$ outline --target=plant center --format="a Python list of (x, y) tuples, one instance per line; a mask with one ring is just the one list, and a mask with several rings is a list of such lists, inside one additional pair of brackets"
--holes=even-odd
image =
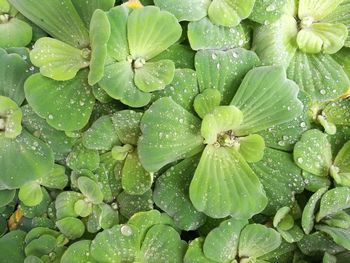
[(89, 60), (91, 59), (91, 50), (89, 48), (85, 48), (81, 50), (81, 55), (84, 59)]
[(218, 134), (217, 139), (217, 143), (216, 141), (217, 146), (232, 147), (238, 144), (237, 138), (232, 130), (231, 130)]
[(302, 29), (307, 28), (308, 28), (312, 25), (314, 21), (313, 17), (306, 17), (302, 19), (300, 23), (300, 25)]
[(138, 69), (143, 67), (144, 66), (146, 62), (144, 58), (138, 58), (134, 60), (133, 59), (132, 64), (134, 69)]

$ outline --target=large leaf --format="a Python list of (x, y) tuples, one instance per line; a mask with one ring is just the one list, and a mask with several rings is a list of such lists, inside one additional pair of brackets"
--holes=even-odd
[(235, 218), (249, 218), (263, 210), (268, 202), (262, 186), (258, 178), (248, 165), (241, 155), (233, 148), (223, 147), (216, 147), (212, 145), (207, 145), (202, 155), (190, 186), (190, 197), (193, 204), (197, 210), (203, 212), (208, 215), (215, 218), (222, 218), (230, 215)]
[(232, 28), (214, 25), (209, 19), (205, 17), (201, 20), (189, 23), (188, 28), (188, 38), (192, 49), (196, 50), (207, 49), (229, 49), (243, 46), (246, 42), (246, 38), (243, 29), (240, 25)]
[(241, 21), (249, 16), (255, 4), (255, 0), (233, 0), (235, 1), (229, 0), (213, 0), (208, 9), (208, 15), (211, 21), (215, 24), (225, 26), (233, 27), (238, 25)]
[(349, 229), (345, 229), (327, 226), (325, 225), (318, 225), (317, 224), (316, 229), (326, 233), (331, 236), (335, 243), (349, 250), (350, 248), (350, 231)]
[(90, 26), (90, 30), (89, 34), (90, 38), (91, 53), (90, 68), (88, 79), (89, 85), (94, 85), (102, 79), (104, 72), (104, 67), (105, 61), (107, 57), (107, 45), (111, 34), (111, 30), (109, 20), (105, 12), (99, 9), (95, 11), (92, 17)]
[(225, 221), (224, 221), (216, 228), (215, 228), (206, 236), (203, 248), (204, 255), (208, 258), (215, 261), (223, 262), (227, 262), (235, 259), (237, 254), (239, 237), (242, 230), (244, 226), (248, 224), (248, 220), (242, 220), (230, 219)]
[(176, 232), (176, 230), (169, 226), (160, 224), (154, 226), (148, 231), (142, 244), (140, 253), (141, 255), (141, 262), (153, 263), (166, 262), (183, 263), (183, 257), (186, 251), (187, 247), (186, 242), (181, 240), (179, 233)]
[(262, 24), (268, 22), (272, 22), (279, 18), (281, 16), (288, 1), (282, 0), (266, 0), (264, 1), (255, 1), (255, 4), (251, 14), (250, 13), (249, 19)]
[(176, 69), (174, 75), (173, 81), (167, 86), (162, 90), (152, 93), (153, 97), (152, 98), (153, 102), (162, 97), (169, 97), (173, 99), (176, 103), (180, 105), (185, 109), (192, 112), (193, 108), (194, 99), (199, 91), (198, 92), (197, 76), (195, 70), (184, 68), (186, 69)]
[(342, 173), (350, 173), (350, 141), (346, 142), (339, 152), (336, 157), (334, 161), (334, 166), (335, 166), (339, 169), (340, 175), (340, 177)]
[(42, 0), (10, 0), (9, 2), (26, 17), (34, 23), (43, 29), (53, 37), (79, 48), (87, 47), (89, 43), (88, 32), (83, 22), (79, 16), (72, 3), (71, 0), (54, 0), (50, 1)]
[(319, 213), (317, 215), (316, 219), (318, 222), (323, 219), (323, 218), (337, 213), (350, 207), (350, 188), (346, 187), (337, 187), (328, 191), (323, 195), (321, 200)]
[(310, 26), (303, 29), (298, 33), (297, 39), (297, 43), (300, 50), (307, 53), (311, 53), (315, 54), (319, 53), (323, 51), (328, 54), (333, 54), (340, 50), (344, 45), (346, 39), (348, 35), (348, 31), (345, 25), (339, 23), (335, 24), (327, 23), (315, 23)]
[(242, 230), (239, 242), (239, 257), (259, 257), (268, 253), (274, 250), (280, 246), (281, 242), (281, 238), (278, 232), (271, 228), (269, 228), (263, 225), (256, 224), (252, 224), (247, 226)]
[(123, 103), (129, 106), (136, 107), (140, 107), (144, 106), (148, 104), (151, 98), (151, 94), (142, 92), (135, 86), (134, 81), (134, 74), (131, 63), (126, 61), (122, 62), (117, 62), (109, 65), (105, 67), (105, 74), (99, 84), (107, 93), (111, 97), (119, 100)]
[(24, 90), (23, 88), (24, 82), (29, 75), (28, 66), (24, 59), (23, 59), (17, 54), (7, 54), (5, 50), (0, 49), (0, 95), (5, 96), (10, 98), (14, 101), (20, 106), (24, 100), (25, 96), (24, 95)]
[(181, 21), (195, 21), (200, 19), (206, 16), (207, 14), (207, 10), (211, 1), (209, 0), (184, 0), (180, 1), (166, 0), (154, 0), (155, 5), (156, 5), (162, 9), (170, 12), (175, 15), (178, 20)]
[(205, 215), (197, 211), (193, 206), (189, 198), (189, 192), (188, 194), (189, 186), (198, 162), (198, 156), (193, 158), (188, 158), (169, 169), (157, 179), (154, 190), (153, 197), (155, 204), (173, 218), (175, 223), (180, 229), (189, 230), (194, 230), (204, 223), (205, 219)]
[(339, 100), (335, 102), (330, 103), (324, 108), (323, 113), (326, 117), (327, 121), (336, 125), (343, 125), (350, 126), (350, 98), (346, 98), (348, 99)]
[(337, 98), (347, 91), (350, 85), (350, 82), (346, 74), (342, 68), (330, 55), (324, 54), (308, 54), (298, 51), (297, 51), (287, 70), (288, 77), (293, 80), (299, 85), (300, 89), (308, 93), (314, 102), (322, 102), (332, 100)]
[(96, 263), (99, 261), (94, 260), (90, 253), (90, 249), (91, 241), (89, 240), (81, 240), (70, 245), (63, 255), (61, 259), (61, 263), (78, 263), (85, 262)]
[(37, 179), (45, 175), (50, 172), (53, 166), (53, 154), (50, 148), (45, 143), (29, 134), (27, 131), (23, 130), (21, 135), (14, 139), (8, 139), (0, 135), (0, 167), (2, 167), (2, 171), (0, 179), (0, 188), (5, 189), (14, 189), (19, 187), (26, 183)]
[[(32, 108), (40, 117), (45, 118), (48, 123), (53, 127), (58, 130), (72, 131), (82, 129), (87, 123), (91, 114), (95, 100), (91, 91), (91, 89), (87, 82), (87, 71), (81, 71), (74, 79), (67, 81), (61, 82), (49, 79), (39, 74), (35, 74), (28, 79), (25, 84), (25, 88), (26, 98)], [(45, 96), (45, 100), (41, 99)]]
[(275, 125), (287, 122), (300, 115), (304, 106), (297, 98), (299, 88), (294, 82), (287, 79), (285, 71), (282, 67), (268, 66), (255, 68), (249, 71), (230, 104), (237, 107), (242, 111), (244, 120), (242, 124), (236, 132), (237, 135), (245, 135), (263, 130)]
[(83, 21), (85, 24), (86, 28), (89, 28), (91, 19), (95, 10), (98, 9), (105, 11), (107, 11), (111, 9), (114, 5), (115, 4), (115, 0), (89, 0), (85, 1), (75, 0), (71, 0), (74, 6), (80, 17)]
[(327, 135), (318, 130), (314, 129), (308, 131), (303, 134), (299, 142), (295, 144), (294, 151), (294, 159), (297, 165), (304, 170), (318, 176), (328, 176), (328, 171), (332, 163), (332, 157), (331, 146), (327, 139)]
[(30, 54), (31, 62), (36, 66), (40, 68), (40, 73), (44, 76), (57, 80), (69, 80), (75, 77), (78, 71), (81, 69), (89, 66), (89, 61), (88, 57), (84, 55), (84, 51), (76, 48), (61, 41), (48, 37), (44, 37), (39, 39), (35, 44)]
[(136, 258), (137, 247), (139, 242), (137, 228), (131, 225), (117, 225), (102, 232), (98, 233), (94, 239), (91, 244), (90, 251), (91, 254), (94, 259), (99, 262), (111, 263), (134, 262)]
[(343, 0), (325, 0), (321, 1), (315, 0), (300, 0), (299, 3), (298, 13), (298, 17), (301, 19), (306, 19), (311, 17), (313, 20), (318, 21), (322, 19), (328, 15), (328, 14), (332, 13)]
[(215, 50), (205, 50), (197, 52), (195, 58), (195, 65), (197, 73), (199, 86), (200, 86), (200, 91), (210, 88), (218, 89), (223, 97), (223, 104), (228, 104), (231, 100), (236, 92), (241, 82), (248, 71), (259, 64), (259, 59), (255, 53), (241, 48), (237, 48), (225, 51)]
[(100, 159), (100, 158), (99, 154), (97, 150), (92, 150), (85, 148), (83, 144), (81, 143), (77, 143), (69, 154), (66, 159), (66, 162), (67, 166), (73, 170), (77, 171), (83, 169), (87, 169), (91, 171), (93, 171), (97, 169), (99, 165)]
[(26, 234), (26, 232), (20, 230), (16, 230), (11, 232), (10, 232), (4, 236), (0, 239), (0, 262), (5, 263), (23, 263), (25, 258), (24, 251), (24, 245), (25, 247), (24, 241)]
[(130, 52), (134, 59), (143, 58), (146, 60), (151, 59), (165, 50), (177, 41), (181, 35), (182, 29), (176, 18), (171, 14), (164, 11), (160, 11), (158, 7), (150, 6), (134, 10), (129, 16), (127, 24), (128, 40)]
[(259, 178), (263, 186), (269, 201), (265, 210), (264, 213), (273, 215), (281, 207), (287, 206), (290, 207), (293, 205), (295, 193), (303, 192), (304, 184), (300, 169), (295, 165), (291, 154), (269, 148), (266, 148), (265, 150), (263, 159), (259, 162), (250, 164), (253, 170)]
[(138, 139), (141, 133), (140, 126), (140, 122), (143, 115), (143, 113), (132, 110), (123, 110), (117, 112), (113, 114), (112, 119), (116, 132), (120, 140), (123, 144), (128, 144), (136, 146), (137, 144)]
[(153, 210), (153, 207), (152, 190), (149, 190), (142, 195), (131, 195), (127, 194), (124, 190), (121, 194), (118, 195), (117, 200), (119, 206), (119, 210), (120, 214), (126, 218), (130, 218), (132, 216), (136, 213), (143, 211)]
[[(297, 30), (297, 22), (294, 17), (287, 15), (283, 15), (280, 19), (270, 24), (260, 26), (256, 28), (254, 32), (253, 45), (253, 49), (259, 56), (262, 62), (267, 65), (279, 65), (287, 67), (292, 59), (297, 48), (296, 42)], [(256, 3), (258, 6), (260, 1), (256, 1)]]
[[(203, 139), (200, 134), (200, 120), (177, 104), (170, 98), (162, 98), (153, 103), (152, 105), (145, 113), (141, 122), (141, 129), (143, 134), (139, 141), (138, 150), (140, 160), (145, 169), (151, 172), (155, 172), (165, 165), (180, 159), (192, 156), (201, 151)], [(149, 152), (153, 152), (150, 156)]]

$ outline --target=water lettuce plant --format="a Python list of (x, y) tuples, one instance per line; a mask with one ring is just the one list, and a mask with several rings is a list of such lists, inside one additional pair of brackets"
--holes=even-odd
[(0, 263), (124, 263), (128, 262), (149, 263), (303, 263), (308, 262), (349, 263), (350, 253), (350, 83), (350, 0), (85, 0), (0, 0)]

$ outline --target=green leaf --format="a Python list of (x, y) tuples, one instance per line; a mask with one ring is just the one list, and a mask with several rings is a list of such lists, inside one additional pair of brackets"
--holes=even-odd
[(335, 243), (349, 250), (350, 248), (350, 233), (349, 229), (345, 229), (332, 227), (324, 225), (316, 225), (316, 227), (315, 228), (320, 231), (324, 232), (331, 236)]
[(150, 92), (164, 89), (166, 85), (170, 84), (174, 77), (175, 68), (175, 64), (170, 60), (162, 60), (155, 62), (146, 62), (146, 64), (139, 68), (135, 68), (135, 84), (141, 91), (146, 92)]
[(279, 233), (280, 233), (281, 237), (289, 243), (294, 243), (299, 241), (303, 238), (304, 234), (302, 230), (298, 225), (294, 225), (292, 228), (286, 231), (279, 228), (277, 228)]
[(18, 197), (26, 206), (35, 206), (39, 204), (42, 201), (43, 197), (43, 192), (42, 192), (40, 184), (39, 184), (35, 181), (31, 181), (33, 182), (29, 182), (21, 186), (19, 190)]
[(127, 194), (124, 190), (121, 194), (118, 195), (117, 200), (119, 207), (119, 211), (124, 217), (129, 218), (138, 212), (152, 210), (153, 208), (152, 191), (150, 190), (141, 195), (131, 195)]
[[(41, 190), (42, 194), (41, 195), (42, 199), (41, 200), (37, 205), (33, 206), (28, 206), (26, 205), (22, 202), (19, 203), (21, 211), (22, 212), (24, 217), (28, 218), (32, 218), (34, 221), (34, 218), (39, 217), (43, 218), (47, 215), (48, 211), (49, 204), (52, 202), (52, 198), (51, 198), (46, 190), (42, 186)], [(32, 222), (32, 228), (36, 225)]]
[(56, 198), (55, 203), (56, 213), (57, 219), (61, 219), (67, 217), (77, 217), (78, 215), (75, 211), (74, 207), (76, 202), (80, 200), (84, 199), (84, 197), (81, 193), (70, 191), (62, 191)]
[[(40, 117), (45, 118), (48, 123), (57, 130), (72, 131), (81, 129), (88, 123), (94, 104), (95, 100), (86, 79), (87, 71), (81, 71), (74, 79), (67, 81), (61, 82), (49, 79), (38, 74), (32, 76), (25, 82), (25, 88), (26, 98), (32, 108)], [(45, 100), (41, 99), (45, 96)]]
[(304, 179), (305, 183), (305, 189), (312, 192), (315, 192), (321, 188), (325, 187), (328, 188), (331, 184), (330, 177), (322, 177), (315, 175), (312, 174), (303, 170), (302, 171), (302, 175)]
[(36, 41), (35, 45), (30, 53), (30, 58), (32, 63), (36, 66), (40, 68), (40, 73), (44, 76), (48, 77), (52, 79), (61, 81), (73, 79), (76, 75), (80, 69), (85, 68), (89, 66), (89, 60), (85, 53), (89, 51), (79, 49), (65, 43), (61, 41), (51, 38), (47, 37), (43, 37)]
[(146, 6), (146, 7), (134, 10), (129, 16), (127, 24), (128, 41), (130, 50), (130, 53), (134, 59), (141, 58), (148, 60), (156, 56), (176, 42), (181, 36), (182, 29), (176, 18), (168, 12), (162, 11), (157, 7), (153, 6)]
[(249, 1), (241, 0), (213, 0), (208, 9), (208, 15), (211, 21), (215, 24), (223, 26), (233, 27), (238, 25), (241, 21), (249, 16), (253, 9), (256, 0), (247, 0)]
[(194, 100), (198, 92), (197, 76), (195, 71), (191, 69), (176, 69), (174, 73), (174, 77), (171, 83), (162, 90), (157, 91), (152, 93), (152, 101), (156, 101), (158, 99), (162, 97), (169, 97), (175, 101), (178, 104), (188, 111), (193, 111)]
[(87, 231), (91, 233), (95, 233), (99, 231), (101, 228), (104, 229), (108, 229), (112, 227), (117, 224), (118, 224), (119, 220), (119, 216), (117, 211), (113, 208), (112, 209), (113, 203), (111, 206), (104, 203), (101, 203), (101, 204), (93, 206), (93, 210), (91, 215), (88, 220), (87, 224)]
[(189, 46), (182, 44), (174, 44), (164, 51), (149, 61), (171, 60), (175, 63), (175, 67), (179, 69), (194, 69), (194, 61), (195, 51), (192, 50)]
[(203, 212), (208, 215), (215, 218), (222, 218), (230, 215), (235, 218), (249, 218), (263, 210), (268, 202), (262, 186), (258, 178), (248, 165), (243, 158), (234, 148), (222, 147), (217, 148), (211, 145), (207, 145), (201, 157), (200, 161), (196, 170), (190, 186), (190, 197), (193, 204), (197, 210)]
[(202, 237), (201, 237), (194, 239), (189, 245), (189, 246), (184, 258), (184, 263), (217, 263), (217, 261), (209, 260), (211, 259), (206, 258), (203, 252), (202, 247), (204, 242), (204, 238)]
[(2, 167), (0, 182), (1, 189), (14, 189), (20, 187), (26, 183), (37, 179), (47, 174), (52, 169), (54, 160), (52, 151), (45, 143), (29, 134), (27, 131), (23, 130), (21, 135), (14, 139), (8, 139), (0, 136), (0, 167)]
[(55, 159), (63, 159), (72, 149), (76, 139), (68, 137), (63, 131), (59, 131), (55, 129), (46, 122), (45, 119), (41, 118), (33, 111), (31, 107), (27, 104), (21, 108), (23, 113), (23, 118), (22, 123), (23, 127), (27, 130), (32, 134), (48, 144), (53, 151), (55, 155)]
[(279, 18), (281, 16), (288, 1), (280, 0), (267, 0), (265, 1), (255, 1), (255, 4), (251, 14), (250, 13), (249, 19), (262, 24), (268, 22), (272, 22)]
[(110, 23), (111, 33), (110, 38), (108, 42), (108, 52), (109, 56), (110, 56), (118, 61), (122, 61), (126, 60), (129, 55), (129, 49), (127, 35), (127, 22), (129, 14), (129, 8), (122, 6), (118, 6), (110, 9), (107, 13), (108, 18)]
[(273, 225), (275, 228), (279, 228), (285, 230), (289, 230), (293, 227), (294, 223), (294, 219), (293, 218), (290, 214), (291, 210), (290, 207), (285, 206), (285, 207), (280, 208), (276, 213), (273, 219)]
[(218, 106), (210, 113), (204, 116), (201, 126), (201, 134), (205, 140), (204, 143), (209, 144), (219, 143), (220, 145), (231, 146), (232, 140), (230, 135), (225, 136), (227, 132), (237, 130), (241, 124), (243, 120), (243, 115), (241, 111), (237, 107), (233, 106)]
[(0, 193), (0, 206), (1, 208), (7, 205), (11, 202), (12, 202), (15, 197), (16, 193), (16, 190), (1, 190)]
[(103, 194), (101, 191), (99, 186), (96, 182), (89, 178), (84, 176), (82, 176), (78, 178), (78, 186), (83, 195), (87, 197), (89, 201), (90, 201), (94, 204), (98, 204), (102, 203), (103, 199)]
[(5, 50), (0, 49), (0, 95), (5, 96), (10, 98), (18, 104), (16, 105), (21, 105), (25, 98), (24, 94), (24, 90), (23, 88), (24, 82), (29, 75), (28, 66), (23, 58), (17, 54), (7, 54)]
[(93, 171), (97, 169), (99, 165), (100, 161), (100, 157), (99, 156), (98, 151), (94, 150), (86, 149), (83, 145), (82, 143), (78, 143), (73, 149), (67, 157), (66, 162), (68, 167), (74, 170), (89, 169), (87, 170)]
[(91, 241), (89, 240), (81, 240), (79, 241), (74, 243), (70, 245), (64, 253), (61, 259), (61, 263), (80, 263), (85, 262), (96, 263), (99, 261), (94, 260), (90, 253), (90, 249)]
[(153, 197), (155, 204), (173, 218), (176, 226), (187, 231), (197, 229), (200, 225), (204, 224), (205, 218), (206, 218), (204, 214), (197, 211), (192, 204), (189, 197), (189, 186), (198, 162), (199, 157), (194, 157), (185, 159), (169, 169), (156, 180)]
[(74, 211), (78, 216), (82, 217), (86, 217), (90, 215), (91, 215), (92, 211), (92, 203), (88, 202), (84, 200), (78, 200), (74, 205)]
[(297, 98), (299, 87), (292, 81), (288, 80), (285, 71), (282, 67), (268, 66), (253, 69), (248, 72), (233, 99), (231, 104), (239, 108), (243, 114), (243, 123), (236, 132), (237, 135), (245, 135), (263, 130), (275, 125), (281, 124), (287, 122), (300, 115), (304, 106)]
[(85, 230), (85, 226), (81, 220), (73, 217), (66, 217), (66, 218), (56, 221), (56, 225), (60, 232), (66, 237), (71, 240), (77, 239), (81, 237), (84, 234)]
[(89, 28), (91, 19), (95, 10), (98, 9), (102, 9), (100, 10), (106, 11), (110, 10), (114, 5), (115, 4), (115, 0), (92, 0), (84, 1), (76, 0), (72, 0), (72, 2), (81, 19), (82, 19), (84, 23), (86, 28)]
[(93, 13), (90, 25), (90, 40), (91, 52), (90, 69), (88, 77), (88, 82), (90, 86), (94, 85), (102, 79), (104, 74), (104, 65), (107, 58), (107, 46), (111, 33), (110, 24), (107, 16), (105, 12), (99, 9)]
[(111, 64), (105, 67), (105, 74), (99, 84), (107, 93), (111, 97), (119, 100), (123, 103), (129, 106), (134, 107), (140, 107), (144, 106), (148, 104), (151, 98), (151, 94), (142, 92), (135, 86), (134, 81), (134, 74), (131, 63), (125, 61)]
[(10, 11), (11, 7), (7, 0), (1, 0), (0, 3), (0, 12), (3, 13), (8, 13)]
[(292, 79), (299, 85), (300, 89), (308, 93), (311, 97), (312, 101), (321, 102), (332, 100), (337, 98), (347, 91), (350, 85), (350, 82), (346, 74), (342, 68), (332, 57), (327, 54), (316, 54), (318, 55), (308, 54), (297, 51), (287, 71), (288, 78)]
[(301, 170), (295, 165), (291, 154), (269, 148), (265, 148), (263, 159), (259, 162), (249, 164), (258, 177), (263, 186), (269, 201), (263, 214), (274, 215), (280, 207), (286, 206), (291, 207), (295, 199), (295, 194), (303, 192), (304, 186), (303, 178), (301, 175)]
[(136, 258), (136, 255), (138, 247), (138, 232), (137, 228), (131, 225), (117, 225), (109, 229), (104, 231), (97, 234), (95, 238), (92, 241), (90, 248), (90, 252), (92, 256), (96, 261), (100, 262), (111, 263), (134, 262)]
[(195, 60), (195, 65), (197, 73), (200, 90), (202, 92), (207, 89), (215, 89), (219, 90), (222, 96), (222, 100), (223, 104), (228, 104), (232, 99), (247, 72), (254, 67), (259, 65), (259, 59), (255, 53), (241, 48), (236, 48), (225, 51), (215, 50), (202, 50), (196, 53)]
[(300, 2), (299, 0), (298, 16), (301, 20), (304, 19), (311, 17), (313, 20), (318, 21), (324, 18), (329, 14), (332, 13), (343, 0), (326, 0), (322, 1), (314, 0), (301, 0)]
[(180, 235), (172, 227), (165, 225), (155, 225), (148, 231), (142, 244), (140, 254), (141, 252), (141, 262), (154, 263), (163, 262), (170, 262), (179, 263), (183, 262), (183, 257), (186, 251), (187, 247), (186, 242), (181, 240)]
[(260, 161), (263, 157), (265, 148), (265, 144), (264, 140), (261, 136), (256, 134), (252, 134), (245, 137), (241, 137), (238, 139), (239, 143), (239, 146), (238, 151), (243, 157), (247, 162), (256, 162)]
[[(297, 22), (294, 17), (288, 15), (284, 15), (279, 19), (269, 24), (258, 26), (254, 32), (253, 44), (252, 49), (257, 53), (263, 64), (268, 65), (277, 65), (287, 67), (292, 59), (297, 49), (296, 39), (298, 31)], [(256, 1), (256, 5), (264, 5), (265, 1)]]
[(324, 254), (322, 263), (336, 263), (337, 261), (337, 257), (326, 252), (324, 253), (326, 254)]
[(8, 233), (2, 237), (0, 239), (0, 262), (7, 263), (23, 263), (25, 258), (24, 251), (24, 241), (26, 234), (26, 232), (20, 230), (16, 230)]
[(188, 39), (193, 50), (210, 49), (219, 49), (224, 50), (243, 46), (246, 42), (246, 38), (242, 26), (233, 27), (232, 28), (214, 25), (209, 19), (205, 17), (201, 20), (189, 23), (188, 28)]
[(350, 188), (346, 187), (336, 187), (326, 192), (322, 197), (320, 204), (320, 209), (316, 217), (317, 222), (328, 216), (335, 214), (350, 207)]
[(221, 97), (222, 98), (220, 93), (217, 89), (213, 89), (209, 88), (210, 89), (206, 89), (202, 92), (196, 96), (193, 105), (195, 110), (199, 117), (203, 119), (206, 115), (212, 113), (217, 106), (220, 106), (221, 101)]
[(311, 196), (305, 206), (303, 211), (302, 216), (301, 224), (303, 229), (306, 234), (310, 234), (314, 226), (316, 207), (317, 207), (322, 196), (327, 190), (327, 188), (321, 188)]
[(155, 5), (157, 5), (160, 9), (165, 10), (175, 15), (178, 20), (181, 21), (195, 21), (199, 20), (207, 15), (207, 10), (209, 6), (211, 1), (209, 0), (190, 0), (192, 1), (186, 0), (182, 1), (162, 0), (154, 0)]
[[(138, 151), (140, 160), (142, 164), (147, 171), (154, 172), (166, 165), (177, 160), (192, 156), (201, 151), (203, 147), (202, 145), (203, 139), (199, 133), (200, 129), (200, 120), (169, 98), (161, 98), (151, 105), (151, 106), (145, 113), (141, 122), (141, 129), (143, 134), (138, 143)], [(148, 154), (152, 151), (152, 155)]]
[(205, 256), (210, 259), (214, 261), (225, 262), (229, 262), (235, 259), (237, 254), (239, 237), (242, 229), (248, 224), (248, 220), (242, 220), (230, 219), (222, 222), (218, 227), (213, 229), (206, 237), (203, 246), (203, 251)]
[(0, 47), (4, 48), (15, 47), (21, 47), (26, 46), (31, 42), (32, 38), (32, 30), (31, 26), (22, 20), (15, 17), (11, 18), (10, 17), (8, 21), (4, 23), (0, 23)]
[(346, 229), (350, 227), (350, 216), (347, 212), (343, 211), (341, 211), (329, 217), (329, 218), (323, 221), (329, 226), (334, 227), (342, 228)]
[[(350, 173), (350, 141), (344, 144), (344, 145), (338, 153), (334, 161), (334, 166), (338, 168), (340, 173)], [(342, 175), (340, 174), (339, 174), (340, 176)]]
[(22, 131), (22, 127), (21, 123), (22, 119), (22, 112), (21, 110), (15, 102), (9, 98), (8, 97), (0, 96), (0, 136), (6, 138), (13, 139), (20, 135)]
[(53, 0), (48, 2), (45, 0), (10, 0), (9, 2), (21, 13), (34, 23), (43, 29), (48, 33), (55, 38), (73, 46), (79, 48), (88, 47), (89, 41), (88, 32), (83, 22), (79, 16), (72, 3), (70, 0)]
[(328, 171), (332, 163), (332, 157), (331, 146), (327, 139), (327, 135), (318, 130), (314, 129), (308, 131), (303, 134), (299, 142), (296, 143), (293, 154), (295, 162), (299, 167), (306, 171), (318, 176), (328, 176)]
[(93, 150), (109, 150), (115, 145), (119, 145), (120, 143), (117, 133), (110, 116), (102, 116), (94, 122), (88, 130), (84, 132), (82, 139), (83, 145), (87, 148)]
[(336, 125), (343, 125), (350, 126), (350, 98), (346, 98), (348, 99), (344, 99), (340, 100), (327, 104), (322, 113), (325, 114), (327, 121)]
[(44, 176), (39, 179), (38, 182), (42, 185), (46, 187), (51, 188), (63, 190), (67, 184), (68, 182), (68, 178), (66, 174), (65, 173), (65, 167), (57, 164), (54, 164), (54, 166), (51, 172)]
[(281, 242), (281, 238), (277, 231), (271, 228), (267, 228), (266, 226), (257, 224), (252, 224), (245, 227), (242, 231), (240, 236), (239, 247), (239, 257), (259, 257), (264, 255), (274, 250), (280, 246)]
[(123, 144), (128, 144), (136, 146), (137, 144), (138, 139), (141, 133), (140, 126), (140, 122), (143, 115), (143, 113), (132, 110), (124, 110), (116, 112), (112, 116), (112, 120), (117, 134), (120, 140)]
[(125, 160), (122, 172), (122, 186), (125, 191), (129, 194), (139, 195), (143, 194), (150, 189), (153, 182), (153, 174), (146, 171), (142, 166), (140, 162), (136, 151), (133, 152), (128, 154)]
[(315, 54), (323, 51), (328, 54), (333, 54), (340, 50), (344, 45), (348, 35), (348, 31), (345, 25), (339, 23), (335, 24), (325, 23), (316, 23), (304, 28), (298, 32), (297, 39), (297, 43), (300, 50), (306, 53), (311, 53)]

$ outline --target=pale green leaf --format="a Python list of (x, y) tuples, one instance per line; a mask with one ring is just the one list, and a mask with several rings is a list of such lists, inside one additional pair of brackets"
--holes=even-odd
[[(255, 1), (255, 4), (251, 14), (250, 13), (249, 19), (262, 24), (268, 22), (272, 22), (279, 18), (283, 13), (285, 7), (288, 2), (289, 1), (281, 0), (266, 0), (264, 1)], [(290, 1), (293, 2), (295, 1)]]
[(42, 201), (43, 197), (43, 192), (42, 192), (40, 184), (39, 184), (35, 181), (31, 181), (33, 182), (29, 182), (21, 186), (19, 190), (18, 197), (26, 206), (35, 206), (39, 204)]
[(74, 243), (70, 245), (64, 253), (61, 259), (61, 263), (81, 263), (83, 262), (96, 263), (99, 261), (94, 260), (90, 253), (90, 249), (91, 241), (89, 240), (81, 240), (79, 241)]
[(318, 21), (324, 18), (335, 10), (337, 7), (343, 0), (325, 0), (321, 1), (317, 0), (299, 0), (298, 16), (301, 20), (304, 19), (312, 18), (313, 20)]
[(193, 105), (195, 110), (199, 117), (203, 119), (206, 115), (212, 113), (216, 107), (220, 105), (221, 101), (221, 96), (220, 92), (216, 89), (205, 89), (205, 90), (196, 96)]
[(349, 229), (345, 229), (327, 226), (325, 225), (317, 225), (316, 228), (318, 230), (326, 233), (331, 236), (335, 243), (349, 250), (350, 248), (350, 231)]
[(0, 47), (2, 48), (17, 47), (21, 47), (26, 46), (31, 42), (32, 38), (32, 29), (30, 25), (22, 20), (15, 17), (9, 20), (9, 21), (4, 23), (0, 23)]
[(72, 217), (67, 217), (56, 221), (56, 225), (60, 232), (66, 237), (71, 240), (77, 239), (81, 237), (84, 234), (85, 230), (85, 226), (83, 222), (80, 219)]
[(0, 136), (5, 136), (3, 137), (12, 139), (16, 138), (19, 134), (20, 136), (22, 129), (21, 120), (22, 122), (22, 112), (21, 110), (15, 102), (9, 98), (8, 97), (0, 96)]
[(99, 186), (96, 182), (89, 178), (84, 176), (80, 176), (77, 181), (79, 189), (82, 193), (82, 194), (88, 198), (88, 200), (94, 204), (98, 204), (102, 203), (103, 199), (103, 194)]
[(263, 157), (265, 148), (265, 144), (264, 140), (260, 135), (256, 134), (252, 134), (245, 137), (242, 137), (238, 138), (239, 146), (238, 151), (244, 158), (247, 162), (256, 162), (260, 161)]

